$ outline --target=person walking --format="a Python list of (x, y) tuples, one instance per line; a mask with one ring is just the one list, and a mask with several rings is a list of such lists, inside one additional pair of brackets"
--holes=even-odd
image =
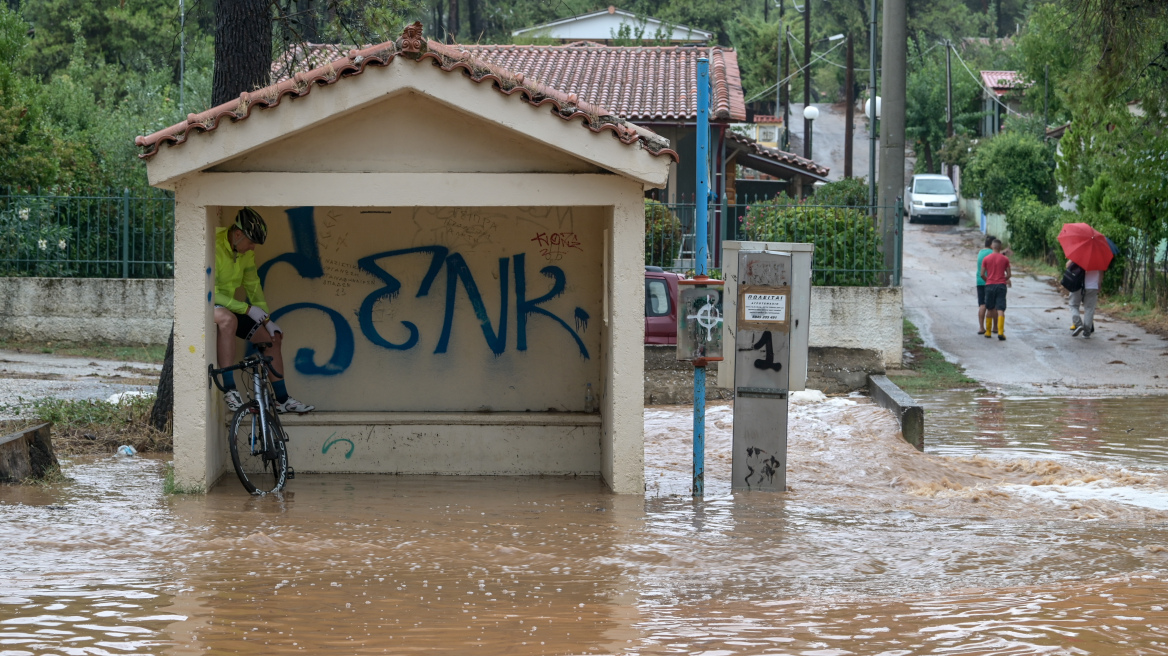
[[(1077, 336), (1081, 334), (1086, 338), (1090, 338), (1094, 331), (1093, 320), (1101, 285), (1102, 271), (1098, 270), (1083, 271), (1082, 286), (1076, 291), (1070, 291), (1069, 301), (1072, 317), (1072, 336)], [(1068, 259), (1067, 268), (1069, 273), (1073, 268), (1082, 269)], [(1080, 316), (1080, 306), (1083, 310), (1084, 315)]]
[(991, 245), (995, 238), (993, 235), (987, 235), (984, 242), (984, 246), (979, 252), (977, 257), (976, 278), (976, 287), (978, 302), (978, 324), (979, 328), (977, 334), (981, 335), (985, 333), (985, 319), (986, 315), (985, 294), (985, 287), (986, 283), (981, 274), (983, 260), (988, 255), (992, 253)]
[(984, 336), (990, 338), (995, 327), (1000, 341), (1005, 341), (1004, 326), (1006, 303), (1007, 287), (1011, 286), (1011, 269), (1009, 260), (1002, 252), (1002, 242), (996, 238), (991, 241), (992, 252), (983, 258), (980, 273), (981, 277), (986, 281), (985, 292), (986, 317)]

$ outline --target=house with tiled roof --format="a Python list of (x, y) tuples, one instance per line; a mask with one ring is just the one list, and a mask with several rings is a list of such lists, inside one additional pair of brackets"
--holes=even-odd
[(1030, 86), (1018, 71), (1005, 71), (983, 70), (980, 74), (983, 90), (983, 116), (981, 130), (982, 136), (991, 136), (1000, 132), (1008, 113), (1021, 114), (1022, 92)]
[(647, 16), (640, 16), (611, 5), (605, 9), (561, 19), (530, 27), (514, 30), (511, 36), (521, 39), (555, 40), (564, 43), (579, 41), (589, 41), (604, 44), (611, 44), (616, 41), (632, 39), (679, 44), (704, 44), (714, 39), (713, 33)]
[(345, 53), (330, 61), (136, 139), (152, 185), (175, 191), (174, 304), (174, 470), (179, 485), (207, 489), (229, 472), (221, 397), (208, 391), (207, 368), (217, 363), (213, 295), (217, 237), (244, 205), (259, 211), (269, 230), (255, 257), (271, 316), (283, 328), (288, 386), (317, 407), (312, 414), (283, 417), (291, 464), (298, 472), (349, 472), (598, 476), (615, 492), (643, 494), (643, 289), (644, 193), (665, 184), (676, 155), (665, 139), (591, 102), (425, 37), (416, 23), (400, 39)]

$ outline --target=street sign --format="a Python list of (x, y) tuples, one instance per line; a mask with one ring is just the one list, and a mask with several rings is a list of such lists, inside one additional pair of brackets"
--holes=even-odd
[(786, 491), (788, 385), (793, 303), (791, 297), (792, 257), (790, 253), (763, 251), (739, 251), (739, 256), (734, 362), (735, 405), (732, 462), (732, 490)]

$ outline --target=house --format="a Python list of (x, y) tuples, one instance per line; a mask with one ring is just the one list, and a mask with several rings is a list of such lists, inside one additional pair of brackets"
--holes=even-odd
[(605, 108), (423, 36), (417, 22), (398, 39), (346, 54), (138, 139), (152, 186), (174, 190), (176, 207), (174, 290), (174, 467), (179, 485), (208, 488), (229, 470), (221, 398), (208, 390), (207, 369), (216, 359), (216, 327), (212, 320), (216, 228), (228, 226), (241, 206), (251, 206), (263, 216), (270, 232), (256, 259), (273, 316), (284, 327), (288, 385), (318, 407), (311, 415), (285, 416), (291, 462), (298, 472), (347, 472), (598, 476), (616, 493), (643, 494), (643, 291), (644, 193), (665, 185), (675, 154), (664, 139)]
[[(604, 46), (584, 41), (560, 46), (467, 44), (449, 46), (455, 51), (505, 69), (607, 109), (624, 120), (646, 128), (667, 139), (683, 164), (671, 163), (666, 188), (652, 191), (653, 197), (670, 204), (693, 203), (696, 190), (693, 162), (696, 156), (697, 86), (697, 59), (705, 57), (710, 61), (711, 97), (711, 191), (717, 201), (727, 198), (726, 191), (735, 185), (727, 176), (737, 166), (749, 166), (782, 181), (773, 191), (808, 194), (816, 181), (826, 181), (827, 169), (807, 159), (766, 147), (754, 148), (752, 137), (730, 136), (730, 126), (746, 120), (747, 115), (736, 51), (718, 46)], [(273, 79), (286, 80), (306, 66), (320, 66), (331, 57), (344, 52), (340, 45), (311, 44), (289, 50), (273, 67)], [(733, 223), (724, 220), (720, 202), (711, 213), (710, 235), (719, 241), (732, 237)], [(720, 258), (720, 247), (712, 250)]]
[(706, 44), (714, 39), (713, 33), (682, 25), (672, 24), (656, 18), (639, 16), (610, 5), (607, 9), (566, 18), (531, 27), (513, 31), (512, 36), (518, 39), (530, 39), (553, 40), (562, 43), (587, 41), (610, 45), (615, 42), (640, 41), (677, 44)]
[(981, 136), (991, 136), (1000, 132), (1008, 112), (1017, 114), (1021, 112), (1022, 91), (1029, 86), (1017, 71), (988, 71), (984, 70), (980, 72), (983, 89), (983, 114)]

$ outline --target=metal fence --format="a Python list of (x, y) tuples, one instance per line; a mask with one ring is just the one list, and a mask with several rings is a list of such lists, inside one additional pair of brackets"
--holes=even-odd
[[(895, 249), (892, 266), (887, 266), (879, 217), (885, 208), (872, 206), (818, 205), (787, 199), (761, 198), (748, 201), (740, 197), (736, 203), (711, 204), (708, 214), (711, 223), (708, 248), (715, 265), (719, 265), (721, 240), (731, 240), (810, 243), (815, 245), (812, 275), (814, 285), (867, 286), (900, 285), (903, 239), (902, 229), (896, 229), (894, 242), (888, 246)], [(687, 202), (662, 202), (652, 199), (645, 200), (646, 242), (646, 264), (678, 272), (695, 270), (694, 249), (696, 206), (691, 197)], [(899, 199), (896, 205), (887, 208), (897, 226), (903, 226), (903, 206)]]
[(0, 276), (134, 278), (173, 278), (174, 228), (174, 198), (170, 193), (153, 190), (137, 196), (126, 190), (119, 194), (70, 196), (4, 191), (0, 195)]

